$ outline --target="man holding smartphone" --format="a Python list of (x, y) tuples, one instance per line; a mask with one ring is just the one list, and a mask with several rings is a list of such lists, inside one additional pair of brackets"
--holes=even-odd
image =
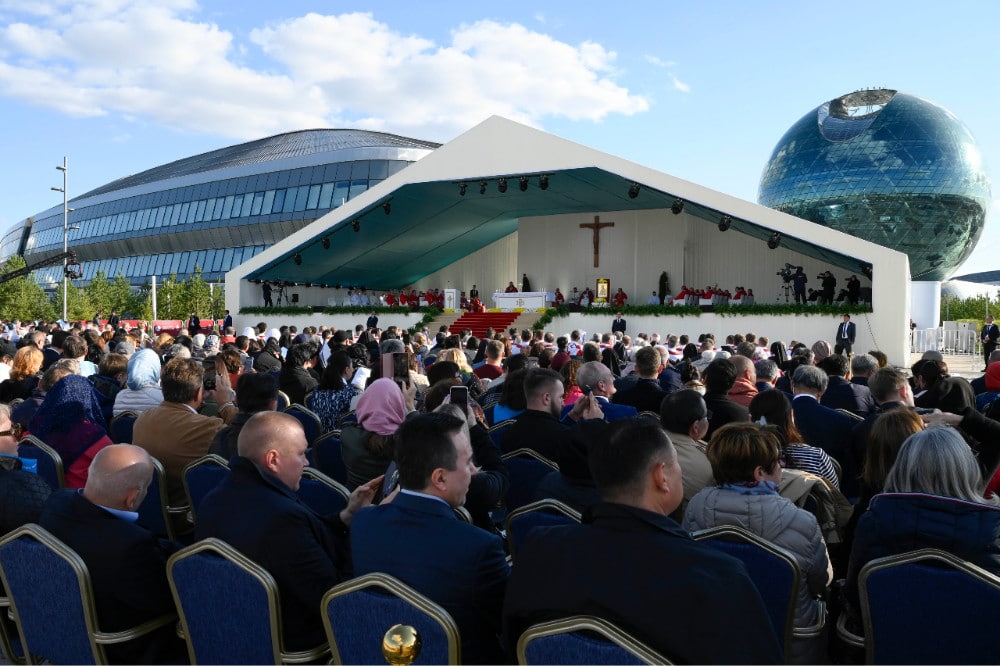
[[(577, 371), (576, 381), (578, 385), (582, 387), (585, 393), (591, 395), (603, 414), (603, 420), (609, 423), (621, 419), (635, 416), (639, 413), (636, 408), (630, 405), (612, 403), (611, 399), (615, 393), (614, 377), (610, 369), (602, 363), (597, 361), (593, 361), (583, 364)], [(561, 417), (566, 418), (574, 406), (564, 406), (561, 412)]]

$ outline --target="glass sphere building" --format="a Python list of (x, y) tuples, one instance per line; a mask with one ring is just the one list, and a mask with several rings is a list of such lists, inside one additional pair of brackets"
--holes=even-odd
[(912, 279), (923, 281), (946, 280), (969, 255), (981, 235), (990, 201), (990, 185), (979, 150), (969, 130), (951, 112), (928, 100), (894, 90), (880, 89), (854, 92), (822, 104), (794, 124), (778, 142), (762, 174), (757, 201), (763, 205), (908, 254)]
[[(82, 269), (82, 283), (86, 284), (100, 270), (110, 279), (121, 273), (135, 286), (142, 286), (153, 275), (185, 279), (198, 267), (207, 281), (221, 282), (226, 272), (434, 150), (439, 144), (384, 133), (358, 130), (317, 129), (286, 133), (189, 157), (111, 182), (70, 200), (68, 248), (75, 252)], [(61, 204), (14, 225), (0, 237), (0, 261), (22, 254), (29, 266), (63, 251), (63, 208)], [(45, 289), (55, 289), (62, 279), (62, 265), (35, 270), (34, 276)]]

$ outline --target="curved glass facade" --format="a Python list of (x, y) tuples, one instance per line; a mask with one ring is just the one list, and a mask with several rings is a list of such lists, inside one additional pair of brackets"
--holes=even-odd
[[(353, 130), (311, 130), (280, 135), (188, 158), (115, 181), (69, 201), (69, 248), (75, 252), (83, 270), (82, 283), (86, 283), (100, 270), (110, 278), (122, 273), (135, 286), (148, 282), (150, 275), (188, 277), (199, 266), (206, 280), (221, 281), (226, 272), (405, 167), (439, 145), (377, 132)], [(61, 204), (9, 228), (0, 239), (0, 262), (15, 254), (23, 254), (29, 264), (63, 250), (63, 213)], [(61, 265), (35, 271), (36, 279), (46, 288), (54, 288), (61, 280)]]
[(831, 100), (803, 116), (778, 142), (762, 174), (757, 200), (762, 204), (908, 254), (913, 280), (935, 281), (947, 279), (973, 250), (983, 228), (990, 201), (990, 185), (979, 150), (970, 132), (955, 116), (941, 106), (917, 96), (884, 89), (860, 91)]

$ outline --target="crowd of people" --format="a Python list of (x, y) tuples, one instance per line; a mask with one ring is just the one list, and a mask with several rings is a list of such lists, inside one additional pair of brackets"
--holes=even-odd
[[(231, 460), (227, 478), (203, 500), (195, 516), (180, 513), (174, 527), (182, 542), (218, 537), (267, 569), (278, 583), (285, 645), (295, 651), (325, 642), (319, 602), (327, 588), (357, 575), (377, 571), (391, 574), (444, 607), (456, 619), (467, 663), (510, 663), (520, 633), (536, 622), (589, 613), (614, 622), (669, 658), (684, 663), (812, 663), (829, 659), (830, 633), (794, 640), (789, 656), (770, 624), (757, 584), (737, 561), (690, 537), (693, 532), (722, 525), (739, 526), (792, 553), (802, 573), (796, 600), (795, 627), (821, 624), (830, 608), (861, 633), (858, 573), (871, 559), (925, 547), (941, 548), (1000, 575), (1000, 473), (1000, 351), (987, 358), (987, 373), (972, 382), (950, 375), (941, 355), (931, 351), (909, 370), (892, 367), (879, 351), (836, 353), (829, 341), (779, 342), (749, 333), (726, 336), (646, 333), (630, 336), (620, 315), (605, 334), (519, 330), (408, 332), (370, 320), (351, 329), (267, 325), (176, 335), (90, 324), (7, 327), (0, 347), (0, 532), (36, 521), (79, 553), (91, 571), (103, 631), (118, 631), (173, 608), (163, 563), (182, 544), (163, 541), (135, 522), (157, 458), (165, 470), (168, 504), (184, 506), (183, 468), (211, 452)], [(299, 421), (277, 409), (283, 397), (312, 409), (327, 431), (339, 431), (350, 501), (338, 514), (322, 515), (302, 504), (296, 494), (311, 445)], [(519, 494), (559, 500), (584, 514), (582, 523), (529, 532), (511, 567), (502, 533), (513, 479), (502, 456), (523, 449), (555, 463), (552, 471)], [(17, 439), (29, 432), (54, 448), (64, 461), (67, 489), (51, 489), (17, 459)], [(170, 630), (131, 645), (108, 647), (116, 662), (183, 660), (183, 646)], [(108, 425), (124, 411), (138, 413), (130, 442), (112, 443)], [(465, 506), (472, 522), (456, 519), (455, 509)]]

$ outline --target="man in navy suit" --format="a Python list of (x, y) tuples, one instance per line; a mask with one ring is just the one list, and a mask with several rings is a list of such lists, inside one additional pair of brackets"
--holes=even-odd
[(850, 314), (844, 314), (842, 323), (838, 327), (835, 342), (834, 352), (838, 355), (842, 353), (849, 356), (852, 352), (852, 346), (855, 340), (855, 334), (856, 328), (854, 323), (850, 321)]
[(851, 412), (860, 417), (865, 418), (877, 408), (870, 390), (867, 386), (856, 384), (850, 381), (850, 364), (846, 356), (839, 354), (832, 354), (821, 361), (818, 367), (828, 374), (828, 386), (821, 399), (821, 404), (834, 409), (843, 409)]
[(793, 392), (792, 408), (796, 425), (803, 436), (805, 443), (822, 449), (839, 462), (842, 468), (841, 481), (841, 491), (849, 498), (858, 496), (858, 470), (855, 464), (852, 448), (852, 430), (859, 420), (820, 404), (820, 400), (828, 387), (828, 378), (825, 372), (813, 365), (800, 365), (794, 372), (791, 383)]
[[(613, 374), (609, 368), (599, 361), (591, 361), (584, 364), (577, 370), (576, 381), (579, 387), (590, 387), (591, 393), (599, 404), (600, 408), (604, 415), (604, 421), (609, 422), (637, 415), (637, 410), (634, 406), (613, 404), (610, 400), (616, 393)], [(561, 412), (561, 418), (566, 419), (569, 413), (573, 409), (573, 405), (565, 405)]]
[(622, 312), (617, 312), (612, 324), (611, 332), (614, 333), (619, 331), (623, 334), (627, 333), (626, 332), (626, 320), (622, 316)]
[(634, 353), (635, 368), (639, 378), (631, 387), (622, 390), (615, 394), (613, 401), (618, 405), (630, 405), (638, 411), (649, 411), (658, 413), (660, 405), (667, 394), (659, 384), (658, 379), (662, 366), (661, 357), (655, 348), (650, 346), (641, 348)]
[[(82, 493), (74, 489), (61, 489), (52, 494), (45, 506), (39, 521), (41, 525), (77, 553), (87, 566), (93, 587), (100, 629), (110, 632), (120, 631), (176, 611), (166, 576), (166, 559), (178, 549), (177, 545), (160, 539), (136, 523), (138, 507), (144, 498), (153, 474), (153, 465), (148, 454), (137, 446), (121, 444), (106, 447), (98, 452), (91, 464), (86, 485)], [(135, 641), (105, 647), (111, 663), (180, 663), (185, 657), (184, 645), (176, 638), (173, 622)]]
[(322, 516), (309, 509), (296, 495), (303, 470), (308, 464), (306, 457), (307, 442), (300, 421), (280, 412), (262, 411), (249, 418), (240, 433), (237, 446), (239, 456), (232, 459), (229, 475), (203, 499), (197, 510), (195, 540), (213, 537), (223, 540), (263, 567), (274, 577), (279, 589), (284, 642), (289, 650), (307, 650), (326, 641), (319, 608), (323, 594), (332, 586), (351, 577), (351, 569), (346, 539), (347, 526), (358, 509), (370, 503), (381, 483), (382, 476), (361, 485), (353, 492), (346, 508), (336, 515)]
[(462, 521), (455, 516), (453, 509), (464, 504), (472, 476), (476, 473), (467, 423), (445, 412), (414, 416), (403, 423), (396, 435), (396, 453), (400, 490), (391, 502), (357, 513), (352, 524), (351, 544), (355, 573), (383, 572), (395, 577), (445, 608), (455, 620), (461, 636), (462, 663), (504, 663), (499, 640), (500, 612), (509, 571), (502, 542), (498, 536)]
[(985, 372), (989, 364), (989, 359), (991, 354), (997, 347), (1000, 336), (1000, 328), (994, 323), (994, 319), (992, 315), (988, 315), (986, 319), (980, 335), (983, 346), (983, 352), (985, 363), (983, 371)]

